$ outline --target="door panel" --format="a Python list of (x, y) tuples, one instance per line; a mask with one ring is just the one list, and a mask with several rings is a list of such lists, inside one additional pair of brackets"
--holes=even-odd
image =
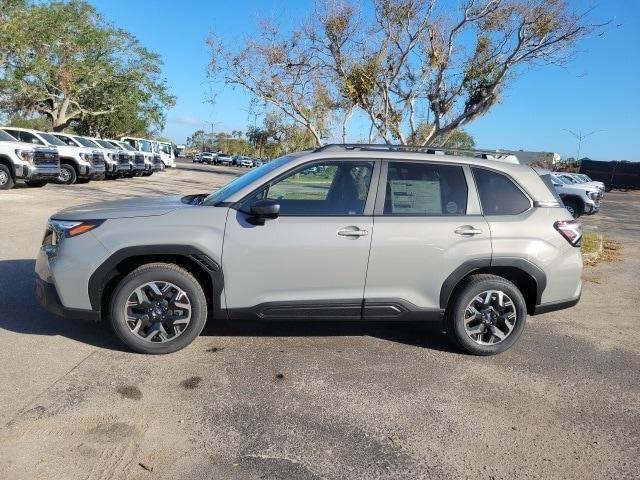
[(384, 306), (383, 315), (392, 316), (394, 311), (399, 311), (398, 318), (405, 316), (404, 310), (414, 311), (419, 316), (428, 316), (428, 310), (440, 310), (440, 293), (445, 280), (467, 260), (491, 259), (491, 234), (488, 224), (480, 213), (470, 171), (458, 165), (448, 165), (444, 163), (390, 161), (383, 163), (375, 209), (374, 230), (365, 289), (365, 318), (375, 315), (380, 308), (368, 308), (372, 306)]
[[(372, 235), (373, 222), (371, 216), (325, 216), (311, 217), (283, 216), (275, 220), (267, 220), (263, 226), (255, 226), (248, 222), (249, 215), (230, 209), (227, 222), (222, 258), (225, 281), (225, 291), (227, 306), (232, 317), (234, 309), (246, 309), (268, 303), (287, 304), (293, 302), (306, 302), (311, 304), (309, 308), (326, 303), (357, 303), (362, 301), (367, 262)], [(337, 233), (341, 230), (357, 230), (368, 234), (356, 236), (345, 236)], [(350, 309), (337, 316), (352, 316), (355, 310)], [(308, 309), (306, 315), (312, 316), (312, 311)]]
[[(465, 261), (491, 257), (491, 238), (488, 225), (481, 215), (456, 217), (376, 217), (365, 289), (366, 303), (388, 298), (405, 300), (422, 309), (439, 309), (440, 290), (446, 278)], [(473, 234), (459, 234), (454, 231), (469, 225), (482, 232)]]

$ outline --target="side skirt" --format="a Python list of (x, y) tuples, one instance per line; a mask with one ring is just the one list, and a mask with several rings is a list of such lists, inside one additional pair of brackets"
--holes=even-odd
[(320, 320), (335, 321), (339, 320), (356, 321), (360, 320), (369, 321), (441, 321), (444, 314), (444, 309), (428, 309), (420, 308), (402, 299), (377, 299), (361, 300), (356, 299), (352, 300), (327, 300), (276, 302), (263, 303), (252, 307), (231, 309), (227, 309), (229, 320)]

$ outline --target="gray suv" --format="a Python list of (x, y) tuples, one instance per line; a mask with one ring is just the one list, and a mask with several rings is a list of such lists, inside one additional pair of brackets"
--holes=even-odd
[(62, 210), (51, 217), (36, 264), (36, 297), (45, 308), (63, 316), (97, 321), (107, 319), (118, 337), (132, 350), (145, 353), (169, 353), (187, 346), (200, 334), (207, 320), (280, 319), (413, 320), (442, 322), (449, 335), (466, 352), (483, 355), (499, 353), (512, 346), (523, 332), (527, 316), (572, 307), (581, 295), (581, 228), (562, 205), (549, 180), (527, 166), (477, 158), (474, 154), (434, 154), (408, 148), (359, 145), (334, 145), (281, 157), (243, 175), (212, 194), (113, 201)]

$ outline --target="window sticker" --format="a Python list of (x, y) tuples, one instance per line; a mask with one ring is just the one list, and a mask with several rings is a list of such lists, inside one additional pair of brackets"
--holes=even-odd
[(441, 193), (440, 182), (431, 180), (390, 180), (392, 207), (392, 213), (425, 214), (442, 214)]

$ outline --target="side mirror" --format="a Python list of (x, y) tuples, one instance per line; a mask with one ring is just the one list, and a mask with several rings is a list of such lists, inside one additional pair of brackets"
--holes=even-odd
[(271, 199), (264, 199), (254, 202), (251, 206), (251, 223), (258, 225), (264, 225), (266, 219), (278, 219), (280, 208), (280, 204)]

